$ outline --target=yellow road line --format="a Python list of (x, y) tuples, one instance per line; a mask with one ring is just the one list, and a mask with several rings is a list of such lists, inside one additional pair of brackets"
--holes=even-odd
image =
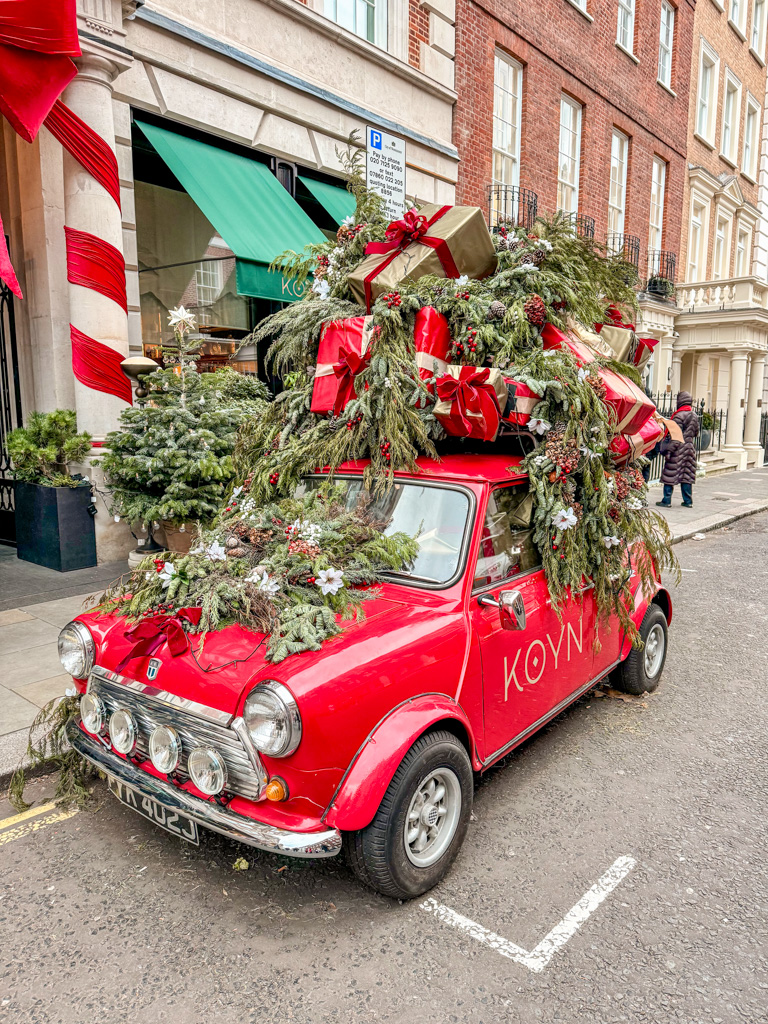
[[(63, 821), (77, 814), (77, 808), (70, 809), (58, 811), (42, 816), (35, 817), (34, 820), (22, 822), (17, 827), (0, 832), (0, 846), (22, 838), (50, 825)], [(13, 818), (0, 824), (4, 825)]]
[(0, 819), (0, 830), (13, 826), (32, 817), (54, 810), (56, 806), (54, 802), (48, 802), (37, 807), (33, 807), (28, 810), (5, 819)]

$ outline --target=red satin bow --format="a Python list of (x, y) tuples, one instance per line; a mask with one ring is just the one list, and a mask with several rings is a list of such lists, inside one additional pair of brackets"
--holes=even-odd
[(142, 621), (124, 633), (124, 637), (130, 641), (137, 641), (129, 653), (125, 655), (114, 670), (120, 673), (131, 660), (150, 656), (166, 642), (171, 656), (176, 657), (187, 652), (189, 642), (181, 620), (185, 620), (195, 626), (199, 625), (202, 612), (202, 608), (186, 608), (180, 610), (175, 616), (159, 615)]
[(334, 415), (339, 416), (348, 402), (355, 396), (354, 387), (354, 378), (366, 368), (370, 360), (370, 353), (361, 354), (343, 345), (339, 351), (340, 361), (333, 365), (333, 371), (338, 379), (338, 387), (333, 409)]
[(427, 218), (423, 215), (418, 214), (412, 209), (406, 212), (402, 219), (391, 222), (386, 230), (385, 235), (388, 240), (402, 247), (418, 240), (427, 233), (428, 223)]
[[(486, 429), (491, 425), (498, 422), (500, 411), (496, 391), (487, 383), (490, 372), (488, 368), (482, 368), (458, 379), (445, 374), (436, 379), (437, 400), (451, 403), (454, 407), (462, 427), (466, 432), (463, 436), (472, 436), (478, 425), (478, 418), (481, 418)], [(469, 413), (473, 413), (474, 423), (470, 417)]]

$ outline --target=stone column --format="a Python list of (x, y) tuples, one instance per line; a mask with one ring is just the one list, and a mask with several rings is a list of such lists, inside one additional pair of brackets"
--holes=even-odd
[(682, 351), (673, 349), (672, 356), (671, 392), (674, 397), (680, 389), (681, 377), (681, 368), (683, 353)]
[(761, 414), (761, 407), (758, 403), (762, 401), (762, 394), (766, 355), (766, 351), (752, 352), (751, 360), (744, 431), (744, 448), (753, 451), (761, 450), (759, 438)]
[(734, 458), (740, 470), (746, 468), (747, 457), (743, 445), (744, 412), (746, 401), (746, 380), (748, 351), (744, 349), (738, 349), (731, 352), (727, 425), (726, 434), (726, 442), (722, 450)]
[[(123, 244), (121, 212), (112, 197), (69, 153), (64, 152), (65, 223), (68, 227), (93, 234), (105, 240), (122, 252)], [(112, 81), (124, 68), (99, 52), (85, 52), (77, 60), (78, 74), (64, 93), (63, 102), (115, 150), (115, 139), (112, 100)], [(92, 289), (69, 283), (70, 319), (72, 324), (86, 335), (128, 356), (128, 316), (116, 302)], [(119, 415), (126, 403), (116, 397), (89, 388), (75, 380), (75, 398), (79, 430), (89, 431), (96, 441), (102, 441), (106, 433), (117, 426)]]

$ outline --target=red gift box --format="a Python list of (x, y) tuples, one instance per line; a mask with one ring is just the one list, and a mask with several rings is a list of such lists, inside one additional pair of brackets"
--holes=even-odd
[(451, 365), (444, 374), (436, 378), (437, 401), (434, 407), (434, 415), (450, 436), (468, 437), (491, 441), (496, 438), (500, 426), (502, 409), (506, 405), (507, 386), (500, 370), (496, 369)]
[(347, 403), (355, 397), (354, 378), (365, 369), (370, 360), (370, 347), (372, 332), (370, 327), (372, 316), (333, 321), (324, 325), (320, 338), (310, 412), (321, 414), (331, 412), (339, 416)]
[(447, 319), (433, 307), (427, 306), (419, 310), (415, 318), (414, 339), (419, 378), (426, 381), (439, 374), (444, 374), (448, 366), (448, 359), (452, 343), (449, 325)]
[(660, 417), (652, 415), (640, 429), (637, 433), (630, 435), (619, 434), (614, 437), (609, 447), (614, 459), (618, 464), (631, 459), (635, 459), (649, 452), (664, 435), (666, 428)]
[(522, 426), (528, 423), (535, 407), (543, 399), (526, 385), (508, 377), (504, 377), (508, 390), (508, 395), (506, 405), (502, 413), (503, 422), (518, 426)]
[(585, 342), (566, 334), (550, 323), (547, 323), (542, 330), (541, 336), (544, 350), (568, 349), (574, 357), (579, 367), (593, 362), (598, 353)]
[(612, 413), (612, 427), (616, 433), (631, 435), (638, 432), (656, 410), (655, 405), (635, 383), (608, 368), (598, 369), (598, 375), (606, 387), (605, 404), (609, 406)]

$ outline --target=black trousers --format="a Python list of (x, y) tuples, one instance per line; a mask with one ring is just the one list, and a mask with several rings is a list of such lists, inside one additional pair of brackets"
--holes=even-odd
[[(692, 505), (692, 489), (693, 485), (690, 483), (680, 483), (683, 502), (687, 505)], [(672, 484), (664, 484), (663, 503), (670, 505), (671, 503), (674, 487)]]

